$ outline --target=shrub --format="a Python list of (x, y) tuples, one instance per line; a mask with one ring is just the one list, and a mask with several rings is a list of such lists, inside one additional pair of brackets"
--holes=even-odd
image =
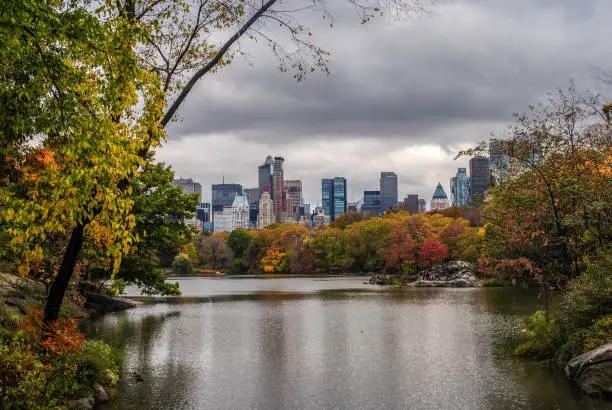
[(523, 330), (523, 337), (527, 340), (513, 351), (515, 355), (540, 359), (549, 359), (554, 357), (556, 347), (560, 337), (560, 330), (556, 321), (547, 319), (546, 315), (544, 311), (537, 311), (536, 313), (528, 317), (525, 322), (525, 327)]
[(122, 354), (120, 350), (113, 348), (109, 345), (99, 340), (91, 340), (84, 346), (82, 354), (78, 360), (79, 375), (83, 382), (92, 385), (96, 382), (106, 386), (114, 386), (118, 381), (119, 373), (122, 363)]

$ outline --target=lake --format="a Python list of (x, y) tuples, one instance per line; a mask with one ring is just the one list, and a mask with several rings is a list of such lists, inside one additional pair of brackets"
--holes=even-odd
[[(595, 401), (581, 394), (555, 369), (511, 356), (507, 343), (519, 334), (523, 318), (537, 309), (537, 296), (534, 292), (500, 288), (445, 289), (418, 288), (398, 289), (364, 284), (364, 277), (267, 279), (201, 278), (179, 280), (184, 298), (164, 298), (162, 303), (149, 304), (132, 310), (99, 317), (88, 324), (88, 333), (123, 347), (126, 357), (118, 396), (101, 409), (182, 409), (610, 409), (610, 404)], [(135, 372), (142, 376), (142, 382), (133, 376)]]

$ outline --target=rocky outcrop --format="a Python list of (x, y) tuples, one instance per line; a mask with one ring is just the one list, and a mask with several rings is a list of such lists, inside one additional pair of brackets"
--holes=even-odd
[(610, 343), (584, 353), (571, 359), (565, 369), (566, 376), (576, 382), (585, 393), (592, 395), (602, 395), (612, 397), (612, 343)]
[[(42, 310), (45, 302), (46, 288), (42, 283), (26, 277), (24, 278), (10, 274), (0, 273), (0, 302), (4, 302), (9, 313), (16, 317), (21, 317), (29, 313), (33, 307)], [(87, 316), (83, 309), (69, 300), (65, 300), (63, 307), (63, 313), (71, 317), (81, 318)]]
[(99, 314), (120, 311), (136, 307), (141, 306), (142, 302), (135, 301), (124, 298), (117, 298), (102, 294), (89, 291), (85, 292), (87, 298), (86, 307), (91, 314)]
[(467, 262), (457, 261), (452, 261), (439, 266), (433, 267), (426, 271), (420, 272), (421, 279), (410, 283), (411, 286), (424, 287), (474, 287), (479, 286), (479, 280), (476, 274), (477, 270), (473, 264)]

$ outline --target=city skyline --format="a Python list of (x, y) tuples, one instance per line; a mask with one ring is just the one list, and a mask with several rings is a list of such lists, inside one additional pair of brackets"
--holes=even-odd
[[(341, 175), (347, 177), (348, 201), (354, 201), (361, 197), (363, 190), (377, 190), (379, 172), (390, 169), (399, 175), (399, 199), (412, 192), (429, 200), (438, 181), (450, 192), (449, 181), (459, 168), (469, 168), (467, 159), (452, 160), (458, 151), (487, 139), (490, 133), (503, 133), (513, 121), (512, 115), (544, 100), (547, 94), (567, 86), (572, 78), (577, 87), (601, 91), (596, 67), (612, 67), (612, 58), (601, 38), (608, 38), (612, 2), (605, 0), (578, 2), (566, 0), (556, 2), (523, 0), (509, 3), (468, 0), (459, 5), (451, 2), (435, 7), (435, 17), (420, 17), (400, 23), (386, 22), (384, 18), (367, 27), (349, 24), (354, 18), (353, 9), (329, 4), (336, 20), (332, 30), (318, 16), (303, 16), (302, 21), (310, 27), (316, 42), (330, 51), (330, 76), (313, 72), (303, 84), (297, 84), (291, 76), (277, 71), (277, 61), (263, 45), (246, 42), (240, 48), (250, 56), (247, 61), (238, 59), (198, 85), (182, 108), (177, 122), (168, 127), (168, 142), (158, 150), (157, 158), (172, 165), (176, 175), (195, 178), (203, 185), (203, 199), (210, 198), (210, 185), (222, 181), (240, 183), (247, 187), (259, 186), (252, 167), (260, 165), (268, 154), (283, 155), (291, 178), (303, 178), (305, 202), (316, 205), (319, 200), (320, 180), (328, 176)], [(491, 22), (500, 22), (491, 31)]]

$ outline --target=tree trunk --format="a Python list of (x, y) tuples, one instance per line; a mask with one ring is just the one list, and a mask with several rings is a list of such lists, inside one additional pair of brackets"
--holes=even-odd
[(64, 254), (58, 273), (53, 282), (47, 296), (44, 315), (44, 323), (49, 324), (57, 320), (59, 316), (60, 309), (64, 296), (66, 290), (70, 282), (76, 262), (84, 241), (84, 231), (85, 221), (78, 223), (73, 230), (67, 247)]

